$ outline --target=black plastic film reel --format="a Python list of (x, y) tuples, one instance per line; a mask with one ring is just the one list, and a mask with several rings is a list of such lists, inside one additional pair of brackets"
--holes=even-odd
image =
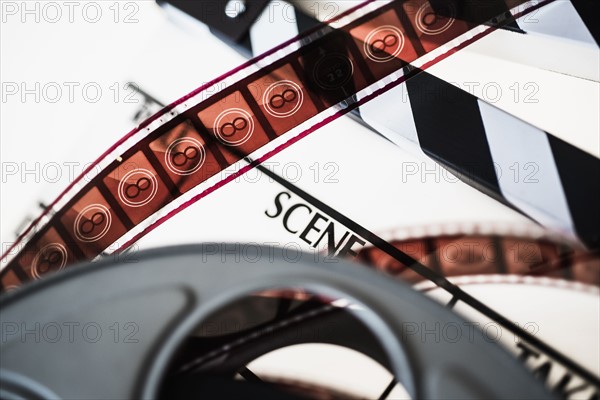
[[(181, 246), (141, 252), (134, 263), (104, 261), (72, 269), (35, 283), (0, 299), (0, 321), (3, 326), (0, 373), (0, 397), (4, 399), (25, 398), (164, 398), (176, 395), (210, 398), (216, 393), (222, 393), (221, 398), (238, 393), (244, 397), (283, 398), (296, 395), (279, 393), (266, 386), (250, 386), (228, 379), (251, 360), (278, 347), (309, 340), (298, 336), (291, 340), (278, 338), (288, 327), (281, 325), (263, 340), (259, 331), (238, 346), (222, 346), (210, 353), (219, 356), (179, 364), (176, 356), (197, 326), (220, 310), (252, 293), (276, 289), (297, 287), (331, 298), (344, 298), (361, 307), (358, 312), (331, 306), (296, 324), (318, 324), (325, 320), (339, 324), (338, 335), (312, 336), (311, 340), (339, 344), (362, 352), (386, 365), (412, 398), (515, 398), (552, 398), (551, 394), (523, 366), (497, 345), (487, 342), (480, 332), (467, 332), (463, 319), (402, 283), (390, 280), (374, 272), (341, 260), (335, 263), (314, 262), (311, 255), (302, 255), (294, 262), (286, 261), (279, 248), (263, 248), (261, 261), (251, 262), (231, 254), (204, 252), (205, 246)], [(465, 330), (453, 342), (404, 334), (405, 323), (450, 324)], [(113, 326), (134, 321), (137, 331), (134, 340), (116, 339)], [(173, 370), (183, 372), (173, 377)], [(85, 335), (78, 334), (84, 328)]]

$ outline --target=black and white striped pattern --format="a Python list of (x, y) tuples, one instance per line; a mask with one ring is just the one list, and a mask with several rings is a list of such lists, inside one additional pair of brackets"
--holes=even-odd
[(407, 141), (417, 145), (424, 153), (455, 174), (462, 180), (546, 226), (582, 241), (592, 248), (600, 247), (598, 232), (600, 228), (600, 183), (593, 178), (600, 176), (600, 160), (593, 156), (479, 99), (475, 96), (426, 72), (422, 71), (403, 84), (378, 97), (379, 104), (366, 103), (362, 108), (362, 116), (368, 123), (398, 145), (405, 146)]
[[(418, 145), (424, 153), (455, 174), (462, 180), (546, 226), (579, 240), (591, 248), (600, 248), (600, 180), (600, 161), (595, 157), (527, 123), (428, 73), (421, 72), (406, 82), (363, 105), (354, 112), (354, 116), (371, 128), (401, 146), (408, 141)], [(316, 20), (286, 2), (273, 0), (250, 28), (250, 32), (237, 45), (239, 50), (250, 56), (258, 55), (318, 24)]]
[[(395, 103), (401, 108), (405, 108), (402, 114), (406, 119), (412, 117), (412, 122), (398, 121), (402, 127), (413, 131), (406, 137), (417, 141), (423, 151), (432, 158), (455, 173), (463, 180), (531, 217), (544, 225), (579, 238), (590, 248), (600, 248), (600, 179), (600, 160), (593, 156), (529, 124), (426, 72), (421, 72), (406, 82), (409, 101)], [(432, 109), (436, 115), (432, 119)]]

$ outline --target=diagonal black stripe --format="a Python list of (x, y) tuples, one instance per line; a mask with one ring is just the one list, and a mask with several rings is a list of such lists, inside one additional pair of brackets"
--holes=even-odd
[(593, 156), (551, 135), (547, 134), (557, 168), (571, 214), (577, 233), (585, 244), (592, 249), (600, 249), (600, 179), (600, 160)]
[(249, 33), (245, 35), (244, 35), (237, 44), (239, 46), (238, 50), (241, 54), (247, 58), (251, 58), (254, 54)]
[(420, 145), (426, 154), (458, 175), (460, 179), (500, 200), (505, 201), (502, 197), (495, 171), (493, 162), (480, 113), (477, 98), (469, 93), (428, 73), (421, 71), (412, 78), (407, 80), (406, 85), (411, 105)]
[[(308, 15), (301, 10), (295, 7), (296, 22), (299, 33), (302, 33), (319, 25), (320, 21), (312, 16)], [(314, 5), (317, 6), (319, 5)]]
[(379, 400), (383, 400), (387, 399), (387, 398), (395, 386), (396, 386), (397, 382), (395, 378), (394, 377), (391, 381), (379, 397)]
[(243, 367), (239, 372), (240, 375), (247, 381), (251, 382), (262, 383), (262, 381), (259, 377), (246, 367)]
[(436, 14), (455, 18), (471, 24), (474, 26), (489, 23), (496, 26), (502, 18), (501, 26), (505, 27), (507, 23), (518, 28), (515, 21), (510, 12), (505, 0), (468, 1), (429, 0), (432, 8)]
[(446, 305), (446, 307), (450, 308), (451, 309), (457, 304), (458, 300), (459, 299), (455, 296), (454, 295)]

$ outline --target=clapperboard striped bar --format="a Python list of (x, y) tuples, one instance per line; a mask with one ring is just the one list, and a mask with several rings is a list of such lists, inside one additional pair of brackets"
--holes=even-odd
[[(454, 173), (461, 179), (487, 194), (525, 214), (534, 220), (575, 240), (579, 238), (588, 248), (600, 249), (600, 184), (588, 176), (600, 176), (600, 160), (562, 140), (506, 113), (467, 92), (421, 71), (402, 85), (354, 110), (354, 116), (373, 129), (399, 145), (405, 145), (404, 138), (420, 146), (424, 153)], [(536, 23), (527, 24), (527, 19), (506, 21), (511, 31), (522, 31), (524, 25), (529, 33), (542, 33), (560, 41), (561, 32), (568, 30), (563, 36), (574, 42), (580, 41), (597, 53), (598, 30), (591, 17), (594, 6), (584, 0), (551, 2), (535, 11)], [(249, 24), (248, 32), (237, 42), (230, 40), (243, 53), (255, 56), (300, 33), (317, 25), (318, 21), (290, 3), (274, 0), (267, 4), (257, 20)], [(431, 21), (424, 19), (438, 6), (434, 0), (401, 2), (406, 14), (415, 16), (414, 33), (424, 39), (424, 48), (415, 51), (427, 51), (427, 39), (457, 29), (456, 25), (463, 21), (485, 23), (485, 13), (470, 13), (454, 3), (441, 2), (443, 16)], [(535, 171), (536, 179), (514, 179), (505, 169), (517, 163)], [(201, 13), (197, 2), (169, 1), (173, 5), (197, 18)], [(385, 38), (395, 37), (393, 30), (384, 28), (378, 35), (365, 41), (381, 39), (384, 47), (389, 46), (391, 55), (401, 42), (385, 43)], [(509, 2), (515, 15), (521, 7), (519, 2)], [(501, 0), (495, 9), (500, 11), (505, 3)], [(557, 22), (559, 14), (564, 19)], [(383, 60), (390, 55), (386, 52)], [(433, 111), (438, 117), (432, 118)]]
[[(479, 99), (473, 95), (426, 72), (420, 71), (405, 83), (408, 97), (395, 103), (395, 114), (383, 116), (368, 103), (369, 117), (376, 117), (368, 122), (382, 131), (394, 141), (403, 144), (403, 139), (415, 143), (429, 156), (453, 172), (464, 181), (533, 218), (544, 225), (564, 233), (578, 236), (589, 248), (598, 248), (600, 212), (597, 206), (600, 202), (600, 183), (589, 177), (600, 175), (600, 160), (584, 151), (505, 112)], [(517, 163), (529, 169), (536, 178), (515, 179), (506, 168)], [(401, 89), (396, 88), (381, 97), (389, 101), (400, 98)], [(377, 120), (386, 117), (385, 123), (379, 126)], [(431, 110), (436, 110), (436, 118), (431, 118)], [(386, 126), (395, 126), (394, 131), (390, 131)]]

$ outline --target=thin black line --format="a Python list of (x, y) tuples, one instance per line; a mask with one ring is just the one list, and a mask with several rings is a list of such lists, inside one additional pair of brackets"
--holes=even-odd
[(559, 269), (561, 269), (563, 278), (569, 280), (575, 280), (574, 273), (574, 268), (575, 262), (574, 251), (566, 246), (560, 246), (558, 250), (559, 252)]
[(497, 272), (501, 274), (508, 274), (508, 268), (504, 254), (503, 247), (503, 239), (498, 236), (494, 236), (492, 240), (495, 250), (495, 264), (497, 268)]
[(126, 86), (127, 85), (131, 88), (136, 92), (142, 95), (144, 98), (153, 102), (162, 108), (166, 107), (166, 104), (164, 104), (143, 90), (136, 84), (132, 82), (127, 82)]
[(506, 328), (511, 332), (573, 371), (596, 386), (600, 387), (600, 379), (583, 367), (562, 353), (513, 323), (505, 317), (449, 281), (447, 278), (430, 269), (361, 225), (342, 214), (258, 163), (246, 157), (246, 161), (253, 165), (263, 173), (314, 206), (318, 208), (380, 249), (438, 286), (444, 289), (457, 298)]
[(385, 400), (389, 395), (395, 386), (396, 386), (397, 382), (395, 378), (394, 377), (391, 381), (379, 397), (378, 399), (381, 400)]
[(76, 260), (83, 260), (87, 259), (84, 253), (65, 227), (60, 219), (57, 220), (53, 227), (65, 243), (69, 247), (71, 251), (75, 256)]
[[(325, 111), (328, 107), (325, 106), (317, 94), (312, 90), (306, 90), (306, 92), (310, 98), (318, 113)], [(305, 73), (302, 67), (297, 59), (292, 59), (289, 64), (290, 64), (294, 72), (298, 78), (301, 83), (303, 77)]]
[(427, 237), (424, 242), (425, 242), (425, 246), (427, 254), (430, 255), (430, 262), (429, 260), (430, 269), (434, 270), (440, 273), (442, 273), (438, 250), (433, 237)]
[(254, 116), (258, 122), (262, 127), (270, 141), (274, 140), (278, 137), (276, 133), (262, 112), (261, 113), (260, 107), (247, 87), (243, 85), (239, 90), (242, 96), (248, 105)]
[[(366, 87), (378, 81), (377, 80), (374, 74), (369, 67), (365, 59), (362, 55), (356, 44), (355, 39), (358, 39), (349, 34), (349, 29), (346, 34), (347, 34), (346, 39), (347, 54), (350, 56), (349, 59), (353, 58), (366, 83)], [(355, 94), (362, 89), (357, 89), (359, 90), (354, 90), (354, 92), (351, 96)]]
[(407, 35), (411, 44), (417, 53), (418, 57), (420, 57), (427, 53), (424, 48), (420, 41), (416, 32), (413, 28), (410, 19), (403, 8), (403, 2), (398, 2), (393, 9), (401, 23), (403, 28)]
[(173, 181), (163, 167), (161, 163), (152, 150), (151, 150), (146, 143), (141, 149), (144, 155), (159, 177), (163, 182), (166, 187), (173, 198), (177, 198), (182, 194), (177, 185)]
[(132, 230), (135, 226), (131, 220), (127, 215), (124, 210), (120, 205), (106, 185), (102, 179), (98, 179), (96, 183), (96, 187), (109, 205), (112, 210), (121, 221), (127, 230), (128, 231)]
[(281, 318), (289, 311), (293, 302), (291, 299), (285, 297), (281, 297), (278, 302), (277, 307), (276, 314), (274, 318), (274, 320)]
[[(12, 269), (11, 269), (17, 277), (22, 283), (25, 283), (31, 280), (29, 276), (24, 272), (22, 266), (15, 260), (12, 265), (13, 265)], [(8, 271), (8, 267), (5, 269), (7, 273), (3, 275), (7, 275)]]
[(263, 383), (263, 382), (259, 377), (246, 367), (243, 367), (239, 372), (239, 373), (246, 381), (250, 382)]
[(232, 164), (228, 162), (222, 152), (221, 152), (219, 143), (216, 139), (202, 123), (198, 116), (195, 114), (189, 116), (189, 120), (194, 128), (204, 141), (208, 148), (208, 149), (212, 154), (221, 168), (221, 171), (227, 168)]
[(446, 304), (446, 307), (452, 310), (457, 303), (459, 299), (455, 296), (453, 296), (450, 301)]

